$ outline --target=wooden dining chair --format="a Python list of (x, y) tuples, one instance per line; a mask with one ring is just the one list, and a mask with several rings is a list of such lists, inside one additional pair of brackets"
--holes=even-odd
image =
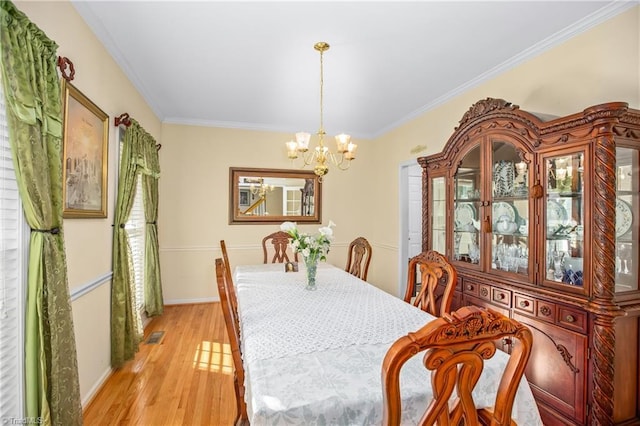
[(229, 297), (234, 312), (237, 312), (237, 300), (235, 290), (233, 286), (232, 273), (225, 241), (220, 239), (220, 245), (224, 263), (225, 267), (225, 277), (230, 286)]
[[(383, 426), (400, 426), (402, 410), (399, 381), (400, 371), (404, 363), (417, 353), (425, 351), (423, 364), (431, 373), (433, 399), (420, 420), (420, 425), (459, 425), (463, 420), (465, 425), (514, 425), (511, 415), (516, 392), (531, 353), (532, 335), (530, 330), (518, 322), (490, 309), (468, 306), (432, 321), (419, 330), (402, 337), (392, 344), (383, 361), (382, 370), (383, 404)], [(493, 408), (477, 408), (471, 395), (484, 367), (484, 361), (493, 357), (496, 351), (494, 340), (503, 338), (516, 339), (499, 384)], [(449, 402), (455, 388), (457, 393), (454, 402)]]
[[(262, 239), (262, 243), (264, 258), (263, 262), (266, 264), (269, 263), (285, 263), (291, 261), (288, 252), (292, 252), (294, 261), (298, 261), (297, 253), (294, 253), (290, 246), (290, 238), (289, 234), (283, 231), (279, 231), (268, 235)], [(268, 252), (273, 251), (270, 262)]]
[[(457, 273), (455, 269), (445, 256), (436, 251), (429, 250), (421, 253), (410, 259), (408, 269), (407, 287), (404, 300), (435, 316), (441, 316), (445, 313), (449, 313), (457, 280)], [(420, 273), (421, 287), (414, 299), (413, 297), (416, 287), (416, 270)]]
[(351, 242), (348, 249), (348, 257), (345, 271), (365, 281), (366, 281), (369, 266), (372, 254), (372, 247), (365, 237), (358, 237)]
[(244, 426), (249, 425), (246, 403), (244, 398), (245, 394), (244, 380), (245, 376), (240, 347), (240, 337), (239, 320), (236, 306), (234, 306), (233, 300), (236, 300), (233, 284), (227, 271), (228, 267), (223, 259), (219, 258), (215, 260), (217, 285), (225, 324), (230, 343), (231, 353), (234, 366), (234, 387), (236, 399), (237, 412), (234, 424), (237, 426)]

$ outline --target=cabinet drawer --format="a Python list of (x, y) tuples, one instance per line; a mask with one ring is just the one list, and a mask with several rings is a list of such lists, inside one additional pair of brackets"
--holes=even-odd
[(563, 306), (557, 306), (557, 312), (558, 316), (557, 321), (558, 324), (567, 328), (568, 328), (586, 333), (587, 329), (587, 317), (586, 312), (581, 311), (574, 308), (567, 307)]
[(463, 284), (464, 293), (472, 296), (476, 296), (476, 298), (479, 294), (480, 285), (476, 283), (468, 281), (465, 281)]
[(478, 296), (482, 299), (489, 301), (491, 301), (491, 287), (488, 285), (480, 284), (479, 287)]
[(535, 301), (533, 298), (520, 294), (516, 293), (514, 296), (514, 308), (520, 311), (525, 312), (531, 314), (535, 314)]
[(491, 294), (491, 298), (492, 302), (493, 302), (506, 307), (510, 307), (511, 303), (511, 291), (498, 288), (491, 288), (492, 293)]
[(542, 301), (538, 301), (536, 309), (536, 317), (540, 319), (551, 323), (555, 322), (555, 314), (556, 308), (554, 304), (547, 302)]

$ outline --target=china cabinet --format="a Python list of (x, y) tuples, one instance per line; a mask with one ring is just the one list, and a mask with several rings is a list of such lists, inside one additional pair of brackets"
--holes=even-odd
[[(493, 308), (529, 326), (534, 334), (533, 350), (526, 373), (546, 425), (588, 425), (637, 424), (640, 420), (640, 291), (639, 286), (640, 238), (640, 113), (621, 101), (598, 105), (562, 118), (526, 112), (505, 100), (488, 98), (477, 102), (466, 112), (441, 153), (417, 159), (423, 168), (423, 250), (434, 249), (448, 256), (459, 272), (453, 310), (463, 305), (478, 305)], [(502, 348), (509, 352), (511, 342), (501, 342)]]

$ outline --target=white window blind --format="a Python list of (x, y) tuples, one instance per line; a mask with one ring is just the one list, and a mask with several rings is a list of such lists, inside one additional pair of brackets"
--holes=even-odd
[(136, 192), (131, 212), (125, 227), (128, 235), (131, 248), (135, 279), (135, 286), (136, 308), (137, 312), (142, 312), (144, 309), (144, 295), (145, 239), (145, 226), (146, 224), (144, 212), (142, 181), (142, 176), (139, 175), (136, 184)]
[(23, 370), (24, 314), (26, 279), (27, 240), (28, 234), (25, 230), (25, 223), (18, 191), (9, 143), (4, 96), (0, 82), (0, 419), (23, 419)]
[[(128, 221), (125, 225), (131, 248), (135, 287), (134, 292), (136, 312), (138, 313), (137, 319), (140, 331), (142, 329), (142, 320), (141, 316), (144, 311), (144, 289), (145, 247), (145, 228), (146, 224), (143, 199), (142, 179), (139, 174), (136, 181), (135, 197)], [(120, 136), (120, 156), (123, 151), (124, 133), (121, 129)]]

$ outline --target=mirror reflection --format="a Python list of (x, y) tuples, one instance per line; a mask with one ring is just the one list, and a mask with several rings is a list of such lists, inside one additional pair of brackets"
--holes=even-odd
[(320, 195), (321, 187), (316, 175), (311, 171), (267, 169), (230, 168), (230, 223), (267, 223), (280, 222), (285, 220), (311, 223), (320, 222)]

